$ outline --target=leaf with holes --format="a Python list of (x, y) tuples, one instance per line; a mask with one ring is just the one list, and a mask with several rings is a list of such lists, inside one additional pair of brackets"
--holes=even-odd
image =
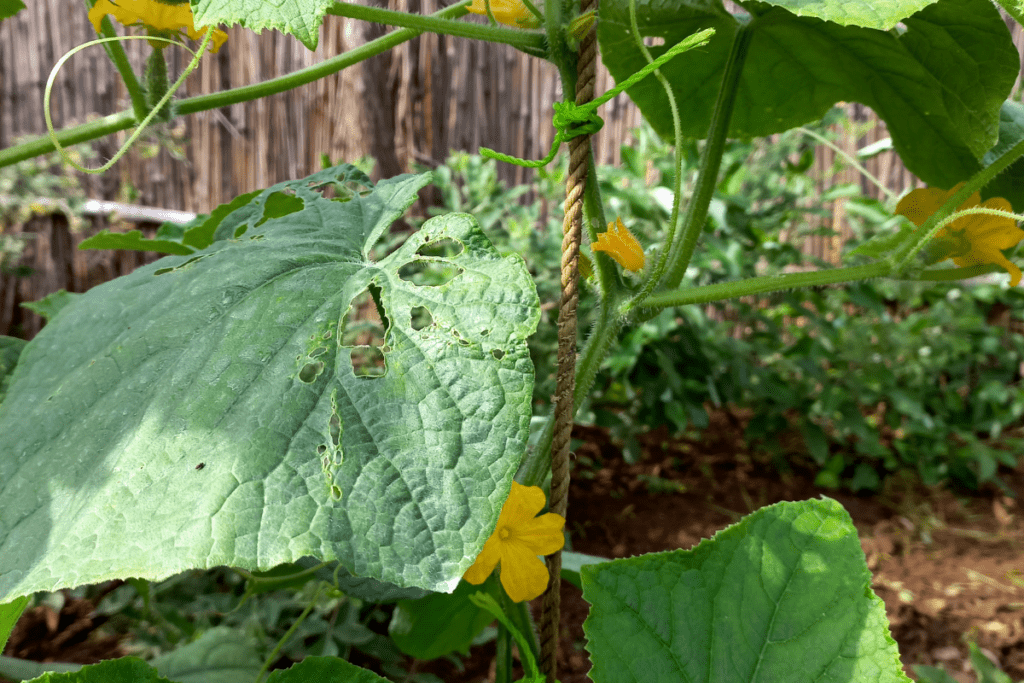
[[(123, 577), (158, 579), (182, 570), (227, 565), (262, 571), (307, 556), (342, 562), (354, 575), (438, 591), (451, 591), (478, 553), (495, 523), (526, 445), (534, 371), (525, 341), (540, 319), (536, 289), (521, 257), (500, 257), (469, 214), (434, 217), (392, 254), (374, 261), (372, 247), (429, 181), (429, 175), (395, 177), (338, 202), (316, 191), (327, 182), (322, 171), (314, 179), (264, 191), (219, 221), (217, 241), (192, 255), (167, 257), (89, 291), (66, 306), (22, 352), (0, 411), (0, 601), (24, 594)], [(329, 169), (339, 178), (352, 168)]]
[(889, 683), (910, 683), (902, 670), (896, 645), (889, 632), (883, 602), (871, 591), (871, 577), (851, 518), (837, 501), (826, 499), (782, 503), (762, 508), (690, 550), (662, 552), (581, 567), (584, 598), (593, 605), (584, 625), (593, 666), (589, 676), (597, 683), (610, 681), (730, 683), (826, 681)]

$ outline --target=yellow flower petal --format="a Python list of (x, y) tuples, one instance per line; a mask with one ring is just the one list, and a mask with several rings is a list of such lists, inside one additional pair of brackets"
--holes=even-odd
[(638, 241), (622, 222), (620, 217), (614, 222), (609, 222), (607, 231), (598, 235), (597, 242), (592, 245), (593, 251), (604, 251), (623, 267), (633, 272), (639, 272), (645, 266), (645, 256), (642, 247)]
[[(116, 4), (110, 0), (99, 0), (87, 14), (97, 33), (101, 31), (101, 23), (104, 16), (110, 15), (125, 26), (142, 24), (154, 30), (173, 32), (185, 30), (191, 39), (197, 39), (203, 37), (208, 29), (196, 30), (190, 4), (169, 5), (155, 0), (117, 0)], [(216, 53), (227, 38), (227, 33), (215, 28), (212, 40), (212, 51)]]
[(544, 592), (548, 584), (549, 576), (546, 564), (536, 556), (520, 549), (503, 553), (500, 576), (501, 584), (513, 602), (520, 602), (537, 598)]
[(496, 537), (492, 535), (486, 542), (483, 549), (473, 565), (468, 569), (463, 578), (468, 582), (475, 585), (481, 585), (493, 571), (497, 565), (501, 558), (501, 547)]
[(529, 549), (535, 555), (548, 555), (561, 549), (564, 545), (565, 540), (562, 532), (565, 522), (564, 518), (554, 513), (548, 513), (527, 522), (516, 534), (516, 539)]
[[(503, 24), (516, 27), (533, 28), (540, 25), (537, 19), (521, 0), (490, 0), (490, 8), (495, 20)], [(466, 8), (469, 12), (485, 16), (487, 12), (485, 0), (473, 0), (472, 4)]]
[(509, 596), (516, 602), (532, 599), (544, 592), (548, 582), (548, 574), (544, 564), (537, 556), (553, 553), (564, 546), (564, 518), (552, 512), (536, 517), (545, 504), (545, 495), (539, 487), (525, 487), (513, 481), (508, 498), (502, 510), (495, 528), (477, 559), (464, 576), (467, 582), (477, 585), (484, 582), (499, 562), (501, 582)]
[[(1002, 250), (1012, 248), (1024, 238), (1024, 233), (1013, 218), (980, 214), (971, 214), (957, 219), (936, 233), (935, 239), (949, 239), (951, 244), (967, 244), (963, 249), (957, 248), (950, 257), (958, 267), (965, 267), (974, 265), (993, 264), (1005, 269), (1011, 276), (1011, 287), (1019, 284), (1022, 278), (1021, 270), (1002, 254)], [(947, 191), (935, 188), (921, 188), (914, 190), (900, 200), (895, 213), (905, 216), (919, 227), (954, 193), (962, 187), (962, 183)], [(973, 193), (957, 210), (978, 207), (1012, 211), (1011, 204), (1005, 199), (997, 197), (981, 202), (979, 193)]]

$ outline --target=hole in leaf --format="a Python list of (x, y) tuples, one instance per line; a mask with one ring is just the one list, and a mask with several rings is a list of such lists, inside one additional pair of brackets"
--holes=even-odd
[(175, 267), (158, 269), (154, 271), (154, 275), (161, 275), (183, 269), (204, 258), (209, 255), (202, 255), (200, 256), (192, 257), (183, 263)]
[(457, 256), (464, 251), (464, 246), (462, 243), (450, 238), (442, 238), (437, 240), (426, 243), (419, 248), (416, 253), (421, 256), (445, 258)]
[(411, 318), (410, 323), (412, 328), (417, 331), (428, 327), (433, 323), (433, 319), (429, 310), (422, 306), (416, 306), (411, 309)]
[(490, 331), (488, 328), (485, 328), (480, 331), (480, 336), (485, 336), (489, 335)]
[(505, 352), (501, 349), (496, 348), (491, 351), (492, 356), (497, 360), (501, 360), (504, 356)]
[(322, 454), (321, 455), (325, 453), (327, 449), (327, 445), (322, 444), (318, 446), (317, 450), (318, 454)]
[(389, 325), (387, 314), (382, 309), (381, 289), (372, 283), (367, 288), (353, 298), (339, 329), (339, 346), (349, 349), (354, 375), (358, 377), (380, 377), (386, 374), (386, 363), (384, 354), (386, 330)]
[(333, 499), (336, 501), (340, 501), (342, 497), (342, 491), (340, 487), (336, 485), (332, 485), (330, 488), (332, 500)]
[(312, 363), (308, 363), (302, 367), (298, 375), (300, 380), (305, 383), (311, 383), (315, 381), (317, 377), (321, 374), (324, 368), (324, 363), (320, 361)]
[[(304, 209), (304, 201), (295, 196), (293, 192), (289, 191), (281, 191), (272, 193), (267, 199), (264, 205), (261, 219), (256, 224), (257, 228), (268, 220), (281, 217)], [(243, 226), (240, 233), (236, 233), (236, 238), (245, 231)]]
[(330, 436), (334, 447), (337, 448), (340, 444), (341, 427), (340, 418), (336, 412), (332, 412), (332, 414), (329, 423)]
[(461, 268), (442, 261), (434, 261), (416, 260), (406, 264), (399, 269), (398, 274), (401, 279), (418, 286), (438, 286), (445, 285), (465, 270)]

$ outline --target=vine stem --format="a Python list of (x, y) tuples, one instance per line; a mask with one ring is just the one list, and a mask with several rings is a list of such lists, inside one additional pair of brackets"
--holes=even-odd
[[(56, 63), (51, 72), (44, 91), (44, 116), (50, 141), (65, 162), (79, 171), (90, 174), (101, 174), (110, 168), (124, 155), (172, 97), (196, 67), (212, 40), (213, 32), (208, 31), (201, 44), (198, 53), (193, 52), (181, 43), (170, 39), (154, 36), (117, 36), (113, 38), (102, 38), (88, 42), (75, 48), (66, 54)], [(108, 162), (95, 169), (83, 167), (72, 160), (58, 139), (54, 130), (49, 106), (53, 84), (57, 74), (64, 63), (80, 50), (99, 43), (118, 42), (126, 40), (137, 40), (160, 41), (178, 45), (192, 53), (193, 57), (189, 64), (176, 81), (142, 120), (134, 132)]]
[[(754, 34), (752, 22), (739, 24), (735, 35), (716, 103), (702, 156), (697, 180), (681, 233), (675, 243), (665, 245), (669, 252), (667, 268), (661, 282), (664, 288), (675, 289), (682, 280), (688, 266), (707, 217), (707, 212), (715, 189), (733, 109), (739, 88), (739, 83), (749, 46)], [(630, 308), (639, 301), (634, 299)]]
[(507, 44), (533, 56), (544, 57), (546, 53), (544, 36), (540, 33), (522, 30), (464, 22), (457, 22), (450, 19), (385, 9), (337, 1), (327, 9), (327, 14), (407, 28), (414, 30)]
[[(260, 83), (176, 101), (175, 110), (178, 115), (187, 115), (266, 97), (311, 83), (388, 50), (421, 34), (421, 30), (407, 28), (394, 31), (370, 42), (312, 66)], [(64, 147), (96, 139), (131, 128), (138, 121), (132, 111), (125, 111), (57, 132), (56, 139)], [(46, 134), (24, 143), (0, 150), (0, 167), (6, 166), (52, 152), (57, 148)], [(434, 17), (449, 18), (466, 14), (465, 8), (472, 0), (464, 0), (430, 15)]]
[[(112, 63), (120, 75), (129, 95), (136, 120), (141, 121), (146, 115), (148, 110), (146, 104), (143, 89), (130, 65), (128, 58), (119, 41), (103, 43), (103, 47)], [(109, 17), (104, 15), (100, 23), (100, 37), (116, 38), (117, 34)], [(91, 10), (95, 4), (95, 0), (85, 0), (86, 7)]]

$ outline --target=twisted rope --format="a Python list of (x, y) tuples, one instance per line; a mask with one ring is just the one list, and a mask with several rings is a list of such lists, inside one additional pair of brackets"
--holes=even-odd
[[(552, 476), (549, 503), (551, 511), (565, 517), (569, 484), (569, 448), (574, 412), (578, 293), (578, 263), (581, 234), (583, 197), (591, 151), (589, 132), (569, 138), (570, 160), (564, 221), (561, 266), (561, 296), (558, 324), (558, 362), (555, 404), (556, 418), (552, 446)], [(543, 597), (541, 620), (541, 669), (548, 683), (555, 683), (557, 676), (557, 659), (559, 647), (561, 551), (547, 557), (549, 587)], [(596, 75), (596, 33), (593, 26), (580, 43), (575, 103), (576, 107), (590, 102), (594, 98)], [(597, 0), (583, 0), (582, 13), (597, 10)], [(583, 123), (582, 128), (590, 128), (595, 122)], [(566, 113), (574, 112), (575, 107), (566, 107)]]

